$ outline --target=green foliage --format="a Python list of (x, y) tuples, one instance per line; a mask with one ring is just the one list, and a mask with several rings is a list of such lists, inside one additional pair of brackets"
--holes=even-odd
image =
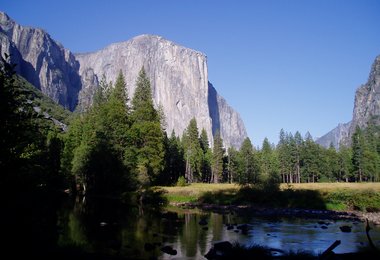
[[(60, 131), (51, 120), (42, 114), (48, 106), (51, 110), (47, 111), (53, 114), (58, 106), (46, 105), (48, 99), (43, 97), (43, 95), (33, 89), (26, 81), (15, 75), (13, 70), (15, 66), (8, 63), (6, 54), (5, 58), (1, 57), (0, 62), (0, 171), (2, 175), (0, 184), (0, 188), (3, 192), (17, 188), (18, 192), (26, 192), (30, 190), (36, 191), (37, 187), (45, 187), (49, 189), (58, 189), (62, 183), (62, 179), (59, 173), (59, 165), (55, 157), (59, 158), (61, 151), (61, 144), (59, 134)], [(39, 106), (41, 114), (36, 112), (37, 106)]]
[(222, 181), (223, 175), (223, 160), (225, 151), (223, 147), (223, 141), (220, 135), (220, 131), (217, 131), (214, 136), (214, 144), (212, 156), (212, 182), (217, 183), (221, 181)]
[(211, 170), (212, 164), (212, 158), (213, 154), (211, 148), (210, 150), (209, 142), (206, 130), (203, 127), (199, 138), (199, 141), (202, 152), (201, 167), (201, 181), (206, 182), (208, 183), (212, 181), (212, 168)]
[(379, 137), (380, 131), (379, 127), (374, 125), (371, 120), (367, 128), (363, 130), (361, 128), (357, 127), (352, 137), (352, 161), (354, 176), (355, 180), (360, 181), (379, 181), (380, 171), (380, 162)]
[(128, 132), (130, 124), (129, 117), (129, 109), (126, 103), (128, 99), (125, 89), (125, 82), (121, 71), (114, 86), (110, 91), (103, 83), (98, 90), (93, 106), (86, 112), (78, 115), (73, 120), (68, 131), (65, 136), (65, 148), (63, 152), (62, 167), (66, 172), (74, 175), (77, 186), (82, 188), (85, 192), (100, 195), (118, 195), (135, 187), (135, 179), (125, 162), (125, 148), (128, 144)]
[(199, 133), (196, 120), (195, 118), (190, 120), (189, 125), (185, 131), (182, 140), (184, 148), (184, 152), (185, 160), (186, 164), (185, 177), (189, 183), (196, 182), (201, 180), (201, 173), (203, 153), (200, 143), (199, 138)]
[(238, 183), (244, 185), (256, 183), (259, 181), (259, 171), (260, 173), (259, 165), (258, 156), (254, 150), (251, 142), (249, 138), (246, 138), (243, 142), (240, 150), (237, 157), (238, 171)]
[(126, 160), (124, 161), (130, 165), (129, 169), (135, 173), (141, 187), (145, 187), (156, 183), (165, 165), (165, 157), (164, 134), (161, 125), (161, 119), (158, 112), (154, 107), (149, 79), (147, 77), (144, 68), (142, 68), (137, 79), (135, 92), (132, 101), (131, 126), (128, 132), (129, 146), (126, 150), (125, 154)]
[(259, 160), (261, 172), (261, 178), (260, 178), (264, 183), (269, 181), (270, 182), (276, 180), (276, 182), (280, 182), (279, 175), (279, 168), (278, 155), (274, 149), (272, 147), (267, 138), (265, 138), (263, 142), (262, 148), (259, 152)]
[(251, 205), (263, 207), (284, 208), (320, 209), (326, 209), (326, 200), (319, 191), (309, 190), (297, 190), (289, 189), (281, 190), (277, 188), (273, 189), (264, 187), (260, 184), (258, 185), (244, 186), (237, 190), (228, 190), (206, 191), (199, 195), (198, 202), (203, 203), (222, 205)]
[(185, 180), (184, 176), (180, 176), (177, 181), (176, 186), (183, 187), (188, 185), (186, 182), (186, 178)]
[(173, 130), (169, 139), (164, 132), (164, 145), (165, 155), (164, 160), (165, 162), (164, 169), (158, 177), (157, 182), (161, 185), (171, 185), (175, 184), (179, 177), (183, 177), (185, 173), (185, 165), (182, 145), (180, 141), (176, 136), (174, 130)]
[(140, 70), (138, 78), (136, 82), (136, 87), (132, 101), (132, 108), (133, 112), (132, 115), (132, 120), (137, 122), (146, 121), (160, 121), (160, 118), (158, 112), (154, 107), (153, 102), (151, 85), (149, 80), (145, 72), (144, 68), (143, 66), (141, 70)]
[(240, 159), (238, 151), (235, 148), (231, 147), (229, 149), (228, 147), (227, 162), (227, 169), (228, 179), (230, 183), (234, 182), (238, 182), (236, 181), (239, 180), (239, 173)]
[(354, 191), (342, 190), (338, 190), (324, 195), (326, 203), (329, 205), (330, 209), (356, 210), (367, 212), (380, 212), (380, 194), (377, 192), (369, 190), (367, 191)]

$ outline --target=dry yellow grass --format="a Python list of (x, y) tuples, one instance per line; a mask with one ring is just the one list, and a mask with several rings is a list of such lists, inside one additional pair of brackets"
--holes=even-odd
[(298, 184), (281, 184), (281, 189), (291, 188), (294, 189), (315, 190), (324, 191), (345, 190), (355, 190), (357, 191), (372, 190), (376, 192), (380, 192), (380, 183), (302, 183)]
[(192, 196), (198, 196), (203, 193), (208, 192), (215, 192), (223, 190), (224, 191), (229, 190), (233, 191), (237, 191), (238, 190), (240, 186), (236, 184), (218, 184), (198, 183), (194, 183), (192, 184), (187, 186), (181, 187), (176, 186), (174, 187), (167, 187), (165, 186), (159, 187), (165, 190), (170, 194), (178, 194)]
[[(316, 190), (323, 191), (346, 190), (355, 190), (359, 191), (368, 190), (372, 190), (380, 193), (380, 183), (295, 183), (293, 184), (281, 184), (280, 186), (281, 190), (290, 188), (293, 189)], [(176, 194), (197, 196), (205, 192), (215, 192), (223, 190), (224, 191), (228, 190), (232, 191), (236, 191), (241, 187), (236, 184), (228, 184), (224, 183), (220, 184), (196, 183), (187, 186), (181, 187), (176, 186), (174, 187), (167, 187), (165, 186), (159, 187), (165, 190), (169, 193)]]

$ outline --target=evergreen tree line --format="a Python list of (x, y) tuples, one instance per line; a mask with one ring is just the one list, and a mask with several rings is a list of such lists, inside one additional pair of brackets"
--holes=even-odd
[(102, 79), (94, 98), (93, 105), (85, 112), (73, 116), (67, 132), (63, 133), (45, 122), (33, 107), (28, 96), (15, 78), (12, 67), (2, 58), (0, 75), (1, 151), (0, 168), (2, 175), (2, 188), (24, 185), (30, 187), (44, 186), (59, 187), (69, 184), (76, 190), (101, 195), (119, 195), (125, 192), (145, 189), (154, 185), (175, 185), (180, 178), (188, 183), (198, 182), (213, 183), (225, 182), (242, 184), (289, 183), (331, 181), (379, 181), (380, 173), (380, 128), (371, 122), (366, 129), (357, 128), (352, 138), (352, 147), (341, 147), (337, 152), (333, 146), (326, 149), (315, 143), (309, 133), (302, 137), (298, 131), (294, 135), (281, 130), (278, 145), (273, 145), (265, 138), (260, 149), (254, 147), (249, 138), (244, 139), (239, 151), (231, 147), (226, 151), (219, 131), (215, 132), (213, 138), (214, 142), (211, 148), (206, 130), (199, 131), (195, 117), (191, 119), (181, 138), (173, 131), (169, 137), (166, 135), (165, 118), (161, 110), (154, 107), (150, 83), (143, 67), (139, 73), (133, 98), (129, 98), (124, 77), (121, 71), (114, 84)]
[(294, 135), (281, 130), (279, 136), (279, 141), (277, 145), (272, 144), (265, 138), (260, 149), (253, 146), (249, 138), (244, 140), (239, 151), (232, 147), (225, 151), (223, 147), (223, 142), (218, 131), (214, 137), (214, 147), (210, 149), (206, 132), (203, 128), (199, 136), (196, 120), (192, 119), (184, 133), (182, 139), (176, 137), (174, 131), (167, 141), (169, 149), (167, 165), (170, 170), (166, 172), (169, 184), (174, 183), (180, 176), (184, 176), (187, 182), (201, 182), (214, 183), (223, 182), (244, 184), (267, 184), (272, 182), (293, 183), (334, 182), (357, 182), (368, 181), (375, 182), (380, 181), (380, 126), (376, 126), (373, 119), (364, 130), (358, 127), (352, 137), (352, 146), (341, 146), (338, 152), (331, 143), (330, 148), (325, 148), (316, 143), (308, 132), (304, 137), (297, 131)]
[[(267, 138), (264, 139), (261, 149), (254, 149), (250, 150), (252, 155), (248, 155), (246, 140), (238, 152), (230, 148), (228, 155), (228, 166), (230, 176), (236, 176), (239, 183), (258, 183), (268, 180), (277, 180), (284, 183), (319, 182), (355, 182), (370, 181), (375, 182), (380, 181), (380, 127), (375, 125), (373, 119), (364, 130), (358, 127), (352, 137), (352, 144), (350, 147), (341, 145), (339, 150), (337, 151), (332, 144), (327, 149), (314, 142), (309, 132), (303, 137), (298, 131), (294, 134), (285, 132), (282, 128), (279, 135), (279, 141), (277, 146), (270, 144)], [(243, 161), (252, 156), (252, 170), (242, 170)]]

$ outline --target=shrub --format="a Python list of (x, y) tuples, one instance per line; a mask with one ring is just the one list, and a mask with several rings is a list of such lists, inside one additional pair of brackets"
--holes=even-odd
[(185, 178), (183, 177), (185, 176), (180, 176), (177, 181), (176, 186), (178, 186), (183, 187), (188, 185)]

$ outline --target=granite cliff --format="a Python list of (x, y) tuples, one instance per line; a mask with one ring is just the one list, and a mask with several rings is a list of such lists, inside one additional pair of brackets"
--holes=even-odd
[(361, 86), (356, 90), (352, 121), (345, 124), (341, 124), (336, 128), (317, 140), (318, 143), (326, 147), (332, 142), (337, 149), (340, 144), (345, 145), (351, 145), (351, 138), (357, 126), (365, 128), (372, 119), (376, 124), (380, 124), (379, 117), (380, 119), (380, 55), (375, 58), (372, 66), (367, 83)]
[(104, 75), (108, 81), (114, 82), (120, 70), (124, 73), (127, 84), (127, 90), (129, 97), (133, 95), (138, 72), (143, 65), (151, 81), (153, 96), (155, 105), (162, 107), (166, 117), (167, 130), (169, 134), (173, 130), (180, 136), (193, 116), (197, 119), (199, 129), (205, 128), (212, 145), (212, 137), (216, 130), (220, 130), (225, 146), (239, 148), (242, 142), (247, 136), (244, 124), (238, 113), (229, 106), (223, 97), (219, 95), (208, 79), (207, 59), (205, 55), (197, 51), (178, 45), (159, 36), (151, 35), (141, 35), (127, 41), (112, 44), (101, 50), (92, 53), (74, 54), (55, 41), (43, 30), (19, 25), (4, 13), (0, 12), (0, 51), (2, 55), (5, 53), (12, 54), (12, 62), (18, 64), (17, 72), (54, 101), (72, 110), (87, 107), (92, 103), (92, 98), (99, 84), (100, 78)]

